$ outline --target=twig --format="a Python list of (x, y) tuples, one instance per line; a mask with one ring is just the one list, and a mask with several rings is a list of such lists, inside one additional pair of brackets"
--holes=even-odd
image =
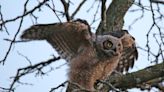
[[(3, 92), (8, 92), (10, 90), (8, 88), (0, 87), (1, 90), (0, 91)], [(10, 91), (10, 92), (14, 92), (14, 89)], [(2, 90), (4, 91), (1, 91)]]
[(65, 0), (61, 0), (61, 1), (63, 5), (66, 17), (67, 21), (70, 21), (71, 19), (70, 15), (69, 14), (69, 1), (68, 4)]
[[(1, 22), (4, 23), (2, 22), (4, 22), (3, 15), (1, 11), (1, 4), (0, 7), (0, 22)], [(7, 34), (10, 35), (8, 31), (6, 26), (1, 24), (1, 23), (0, 24), (0, 30), (4, 28), (2, 27), (4, 27)]]
[(160, 0), (150, 0), (150, 2), (157, 3), (164, 4), (164, 1)]
[[(96, 15), (97, 16), (100, 5), (100, 1), (97, 6), (96, 10), (93, 16), (94, 16), (92, 22), (89, 24), (91, 25), (97, 21), (99, 19), (96, 19)], [(94, 2), (94, 4), (95, 4), (95, 3)], [(88, 9), (88, 11), (89, 11), (89, 10)]]
[[(38, 17), (36, 16), (32, 13), (30, 15), (31, 20), (34, 26), (34, 24), (37, 24)], [(34, 17), (35, 21), (34, 23), (33, 19)]]
[(20, 22), (20, 24), (18, 29), (15, 35), (14, 36), (14, 37), (10, 44), (8, 51), (7, 51), (5, 56), (0, 62), (1, 63), (4, 65), (5, 64), (5, 60), (6, 60), (9, 54), (13, 44), (17, 36), (20, 31), (23, 21), (23, 17)]
[(7, 58), (9, 54), (13, 44), (15, 41), (17, 36), (20, 31), (23, 21), (24, 17), (25, 16), (33, 12), (40, 7), (47, 1), (49, 0), (45, 0), (42, 2), (37, 6), (31, 10), (27, 12), (26, 8), (27, 6), (27, 4), (29, 0), (27, 0), (24, 5), (24, 10), (23, 15), (17, 17), (13, 19), (7, 20), (1, 23), (0, 25), (4, 25), (9, 22), (17, 20), (17, 19), (21, 18), (19, 26), (17, 31), (14, 36), (14, 37), (9, 46), (9, 48), (7, 52), (6, 53), (5, 57), (1, 60), (0, 59), (0, 63), (2, 63), (4, 65)]
[[(163, 51), (162, 52), (162, 47), (163, 43), (162, 45), (158, 40), (155, 33), (154, 35), (153, 33), (153, 38), (154, 36), (155, 40), (159, 47), (158, 46), (159, 50), (156, 56), (155, 55), (156, 60), (155, 60), (157, 64), (158, 62), (158, 57), (161, 56), (162, 58), (162, 60), (164, 60)], [(160, 38), (161, 38), (161, 37), (160, 36)]]
[(97, 1), (93, 1), (93, 2), (90, 8), (86, 10), (88, 11), (86, 12), (90, 12), (90, 10), (94, 8), (94, 6)]
[(159, 4), (157, 2), (157, 12), (158, 12), (160, 16), (159, 17), (159, 18), (161, 21), (163, 17), (164, 19), (164, 16), (160, 10), (161, 10)]
[[(20, 23), (17, 31), (14, 36), (14, 37), (9, 46), (8, 52), (7, 50), (5, 57), (0, 61), (1, 64), (2, 62), (3, 66), (5, 64), (5, 60), (6, 60), (9, 54), (13, 44), (16, 39), (17, 36), (20, 31), (20, 29), (21, 29), (24, 17), (22, 17), (20, 21)], [(26, 7), (29, 0), (27, 0), (24, 5), (24, 11), (23, 16), (26, 12)]]
[[(135, 24), (138, 20), (141, 20), (144, 16), (145, 10), (148, 10), (147, 8), (146, 8), (142, 5), (138, 3), (136, 3), (134, 4), (138, 6), (142, 9), (135, 10), (131, 10), (131, 12), (135, 12), (136, 11), (141, 10), (142, 13), (138, 18), (134, 19), (134, 20), (129, 26), (129, 31), (132, 27), (134, 23)], [(150, 11), (151, 10), (149, 10), (149, 11)]]
[(84, 6), (84, 3), (88, 0), (83, 0), (78, 6), (74, 12), (72, 14), (71, 19), (75, 18), (74, 17), (80, 9), (82, 6), (83, 4)]
[(28, 61), (31, 66), (32, 64), (29, 58), (18, 51), (17, 50), (18, 55), (22, 56), (23, 57)]
[[(57, 15), (54, 4), (53, 3), (53, 8), (48, 4), (45, 5), (50, 8), (54, 13), (58, 19), (60, 23), (62, 22), (58, 15)], [(52, 1), (53, 1), (54, 0), (52, 0)]]
[(9, 22), (12, 22), (19, 19), (25, 17), (23, 16), (27, 16), (27, 15), (32, 13), (36, 10), (38, 9), (48, 1), (50, 0), (44, 0), (44, 1), (40, 3), (35, 7), (31, 10), (26, 12), (22, 15), (20, 15), (12, 19), (6, 20), (4, 22), (0, 23), (0, 25), (3, 25)]
[(19, 81), (21, 77), (31, 73), (36, 72), (34, 71), (43, 72), (41, 70), (46, 66), (47, 66), (55, 61), (59, 60), (61, 58), (59, 57), (53, 57), (53, 58), (43, 62), (38, 63), (34, 65), (30, 65), (26, 67), (22, 68), (20, 68), (18, 69), (16, 74), (13, 80), (13, 81), (10, 86), (9, 91), (9, 92), (14, 89), (13, 88), (13, 87), (15, 83)]
[[(148, 52), (148, 50), (144, 48), (138, 46), (137, 49), (144, 50), (142, 51)], [(152, 52), (150, 50), (150, 54), (154, 56), (157, 56)]]
[(60, 22), (61, 24), (61, 20), (57, 14), (55, 10), (55, 7), (54, 2), (55, 1), (51, 0), (52, 1), (53, 9), (54, 12), (56, 16)]
[(150, 7), (144, 6), (139, 2), (137, 3), (138, 2), (134, 2), (134, 6), (135, 5), (141, 8), (141, 10), (143, 10), (152, 11), (148, 8)]
[[(149, 36), (151, 32), (154, 27), (157, 27), (159, 33), (160, 34), (160, 38), (162, 45), (164, 45), (164, 41), (162, 37), (162, 32), (161, 32), (161, 28), (158, 26), (158, 24), (156, 23), (156, 19), (155, 19), (155, 12), (153, 8), (152, 2), (150, 2), (150, 9), (152, 14), (152, 20), (153, 20), (153, 22), (148, 32), (147, 32), (146, 37), (147, 37), (147, 42), (146, 42), (146, 46), (148, 50), (148, 61), (150, 57), (150, 50), (151, 49), (149, 45)], [(159, 45), (159, 50), (161, 48), (159, 42), (156, 40), (157, 44)], [(159, 58), (157, 57), (158, 56), (158, 53), (156, 57)], [(163, 58), (163, 54), (162, 54), (162, 58)], [(156, 38), (155, 39), (156, 39)]]
[(66, 81), (56, 87), (52, 88), (51, 89), (49, 92), (52, 92), (57, 89), (61, 87), (63, 87), (67, 84), (65, 83), (68, 83), (68, 81)]

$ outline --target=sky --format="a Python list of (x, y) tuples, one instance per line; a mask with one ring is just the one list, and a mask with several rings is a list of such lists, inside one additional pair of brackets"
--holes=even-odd
[[(29, 58), (32, 63), (33, 64), (50, 59), (53, 55), (58, 56), (58, 55), (54, 49), (45, 41), (31, 41), (33, 42), (19, 43), (14, 44), (8, 57), (6, 61), (4, 66), (0, 65), (0, 87), (7, 87), (11, 84), (12, 78), (10, 77), (15, 76), (15, 75), (18, 68), (21, 68), (29, 65), (29, 62), (22, 56), (25, 56)], [(30, 74), (25, 76), (20, 79), (21, 82), (28, 83), (23, 85), (17, 84), (15, 85), (16, 89), (16, 92), (47, 92), (52, 88), (57, 86), (67, 80), (67, 76), (68, 66), (64, 63), (66, 63), (62, 58), (62, 60), (55, 62), (49, 66), (45, 68), (45, 71), (48, 71), (52, 67), (55, 69), (49, 73), (46, 74), (48, 75), (35, 77), (35, 74)], [(146, 34), (152, 24), (152, 16), (151, 12), (145, 12), (143, 18), (135, 23), (132, 27), (133, 28), (129, 29), (129, 25), (138, 17), (141, 15), (141, 11), (135, 12), (131, 12), (129, 11), (135, 9), (139, 9), (137, 5), (133, 5), (125, 16), (124, 19), (124, 25), (123, 29), (125, 29), (129, 30), (130, 34), (134, 36), (136, 40), (137, 46), (145, 47), (146, 45)], [(1, 8), (4, 18), (4, 20), (11, 19), (23, 13), (23, 5), (25, 1), (26, 0), (1, 0), (0, 2)], [(0, 60), (3, 59), (9, 47), (9, 42), (2, 40), (5, 38), (12, 39), (18, 28), (20, 20), (16, 20), (16, 21), (9, 23), (6, 24), (8, 30), (10, 34), (9, 36), (5, 31), (0, 32)], [(45, 6), (41, 7), (41, 11), (37, 10), (33, 14), (38, 17), (38, 23), (41, 24), (45, 24), (59, 22), (59, 21), (55, 15), (50, 9)], [(90, 10), (88, 13), (88, 10), (92, 5), (94, 1), (89, 0), (86, 3), (75, 17), (76, 18), (74, 19), (79, 18), (87, 20), (90, 24), (92, 23), (93, 17), (99, 3), (97, 1), (95, 4)], [(139, 50), (139, 57), (135, 64), (133, 69), (129, 71), (131, 72), (136, 71), (144, 68), (151, 65), (150, 61), (147, 61), (147, 53), (141, 50)], [(21, 28), (21, 31), (16, 39), (16, 40), (20, 40), (20, 36), (24, 30), (30, 27), (33, 23), (31, 20), (30, 16), (28, 16), (24, 18), (23, 24)], [(92, 32), (94, 32), (98, 25), (100, 21), (100, 11), (99, 9), (96, 19), (99, 19), (92, 25), (91, 24), (92, 29)], [(31, 0), (28, 4), (27, 10), (29, 10), (33, 8), (33, 7), (37, 5), (37, 0)], [(55, 5), (55, 9), (60, 11), (63, 10), (62, 6), (59, 0), (54, 0)], [(72, 0), (73, 3), (70, 8), (70, 12), (72, 13), (79, 3), (78, 0)], [(152, 51), (156, 52), (156, 46), (154, 39), (150, 38), (152, 43), (154, 44)], [(137, 89), (129, 90), (129, 92), (139, 92), (138, 88)], [(57, 90), (54, 92), (59, 92), (65, 89), (61, 88)], [(63, 23), (64, 21), (65, 23), (65, 18), (60, 17)], [(145, 1), (143, 2), (145, 5), (149, 5), (149, 3)], [(107, 3), (107, 7), (110, 4), (111, 0)], [(154, 92), (155, 89), (151, 91)], [(156, 30), (155, 28), (152, 30)], [(148, 91), (144, 91), (142, 92), (146, 92)], [(41, 1), (43, 0), (38, 0)]]

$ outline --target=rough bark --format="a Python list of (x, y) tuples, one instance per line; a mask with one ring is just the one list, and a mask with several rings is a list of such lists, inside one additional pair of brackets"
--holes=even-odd
[[(121, 30), (123, 26), (124, 20), (123, 20), (125, 15), (127, 11), (131, 6), (133, 4), (134, 0), (113, 0), (109, 7), (108, 6), (107, 12), (107, 16), (106, 14), (107, 18), (106, 22), (107, 26), (106, 24), (107, 28), (107, 31), (114, 31)], [(102, 29), (102, 24), (101, 22), (97, 30), (96, 31), (97, 34), (101, 34), (104, 32), (100, 29)]]
[[(109, 78), (110, 79), (105, 82), (112, 84), (115, 88), (124, 89), (136, 88), (138, 87), (140, 88), (143, 84), (148, 83), (151, 81), (149, 80), (157, 79), (163, 77), (164, 77), (164, 62), (153, 66), (150, 66), (144, 69), (131, 73), (129, 73), (125, 75), (110, 76)], [(108, 92), (110, 89), (110, 87), (106, 85), (104, 85), (103, 89), (104, 91), (102, 92)], [(159, 82), (159, 83), (164, 80), (164, 79), (160, 81)]]

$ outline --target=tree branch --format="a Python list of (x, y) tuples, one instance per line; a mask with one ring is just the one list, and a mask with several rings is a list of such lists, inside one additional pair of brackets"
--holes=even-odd
[(74, 17), (77, 13), (87, 0), (83, 0), (78, 6), (74, 12), (72, 13), (71, 18), (72, 20)]
[(150, 2), (157, 3), (159, 3), (164, 4), (164, 1), (160, 0), (150, 0)]
[(67, 21), (70, 21), (71, 19), (69, 13), (69, 1), (68, 4), (65, 0), (61, 0), (61, 1), (63, 5), (66, 17)]
[[(106, 24), (108, 31), (114, 31), (121, 30), (123, 26), (123, 19), (127, 11), (131, 6), (133, 4), (134, 0), (113, 0), (111, 4), (108, 8), (107, 11), (107, 16), (106, 14), (107, 18), (107, 21), (106, 19), (107, 25)], [(101, 34), (103, 33), (102, 29), (103, 25), (102, 27), (102, 22), (101, 22), (97, 30), (96, 29), (96, 34)]]
[(23, 17), (22, 17), (20, 22), (19, 27), (16, 33), (15, 33), (14, 37), (9, 46), (9, 48), (6, 53), (5, 57), (1, 60), (0, 59), (0, 63), (2, 63), (4, 65), (7, 58), (9, 54), (14, 43), (14, 41), (15, 41), (17, 36), (20, 31), (23, 21)]
[(58, 60), (61, 58), (59, 57), (54, 57), (50, 59), (49, 60), (38, 63), (34, 65), (30, 65), (23, 68), (20, 68), (18, 69), (16, 75), (12, 78), (14, 78), (10, 86), (9, 91), (10, 92), (12, 91), (14, 86), (16, 82), (19, 82), (20, 78), (28, 74), (32, 73), (37, 72), (36, 74), (45, 74), (42, 70), (43, 68)]
[(3, 21), (1, 24), (0, 22), (0, 26), (2, 26), (9, 22), (15, 21), (16, 20), (21, 19), (20, 22), (18, 29), (14, 36), (14, 37), (11, 42), (9, 46), (9, 48), (6, 53), (3, 59), (1, 61), (0, 59), (0, 63), (2, 63), (4, 65), (7, 58), (10, 52), (14, 42), (15, 42), (16, 38), (20, 31), (22, 26), (24, 17), (29, 14), (33, 12), (40, 7), (49, 0), (45, 0), (42, 2), (37, 6), (32, 9), (33, 10), (27, 11), (26, 7), (27, 9), (27, 2), (28, 4), (29, 0), (27, 0), (24, 5), (24, 9), (23, 14), (24, 15), (18, 16), (15, 18), (9, 20)]
[(43, 2), (41, 2), (35, 7), (31, 10), (27, 11), (22, 15), (20, 15), (12, 19), (6, 20), (1, 23), (0, 24), (1, 25), (5, 25), (7, 23), (12, 22), (19, 19), (24, 17), (28, 15), (29, 14), (33, 13), (34, 11), (38, 9), (48, 1), (50, 0), (43, 0)]
[(57, 89), (61, 87), (65, 87), (68, 82), (69, 81), (66, 81), (56, 87), (52, 88), (51, 89), (49, 92), (53, 92)]
[[(125, 75), (119, 75), (115, 76), (115, 75), (109, 77), (109, 78), (110, 79), (105, 82), (110, 83), (115, 87), (121, 89), (128, 89), (137, 87), (141, 88), (139, 87), (145, 83), (150, 83), (149, 81), (155, 79), (158, 79), (159, 78), (163, 80), (159, 81), (158, 82), (160, 82), (164, 80), (164, 79), (160, 77), (164, 77), (164, 62), (153, 66), (150, 66), (144, 69), (137, 71), (138, 72), (129, 73)], [(109, 91), (109, 87), (106, 86), (106, 85), (102, 85), (104, 86), (103, 89), (106, 90), (102, 92), (107, 92), (108, 89)], [(153, 84), (152, 81), (151, 82), (151, 84)], [(156, 82), (157, 82), (157, 81), (154, 81)]]

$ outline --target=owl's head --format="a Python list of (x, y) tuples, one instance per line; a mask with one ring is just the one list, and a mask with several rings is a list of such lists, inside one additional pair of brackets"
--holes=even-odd
[(122, 40), (118, 38), (110, 35), (97, 35), (96, 39), (95, 40), (95, 45), (98, 56), (99, 57), (105, 57), (103, 56), (107, 57), (110, 57), (120, 55), (122, 51), (123, 47), (121, 41)]

